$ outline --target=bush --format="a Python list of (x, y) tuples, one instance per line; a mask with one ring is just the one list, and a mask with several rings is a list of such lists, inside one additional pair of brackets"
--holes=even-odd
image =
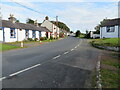
[(34, 41), (38, 41), (38, 38), (35, 38)]
[(40, 41), (43, 41), (44, 39), (44, 37), (40, 37)]
[(44, 40), (47, 40), (47, 37), (44, 37)]
[(54, 37), (50, 36), (50, 40), (53, 40), (53, 38)]
[(33, 41), (33, 39), (32, 38), (28, 38), (28, 41)]
[(59, 35), (60, 38), (63, 38), (64, 37), (64, 33), (62, 31)]

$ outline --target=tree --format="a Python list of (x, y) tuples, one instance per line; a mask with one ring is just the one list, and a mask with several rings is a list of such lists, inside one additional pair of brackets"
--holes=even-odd
[(30, 24), (34, 24), (34, 20), (33, 20), (29, 18), (26, 20), (26, 23)]
[(70, 33), (73, 33), (73, 31), (70, 31)]
[(56, 21), (51, 21), (51, 22), (60, 28), (67, 31), (68, 32), (70, 32), (70, 29), (69, 28), (65, 23), (58, 21), (58, 25)]
[(15, 21), (19, 23), (21, 21), (17, 20)]
[(90, 38), (90, 35), (91, 31), (86, 30), (85, 38)]
[(102, 24), (103, 24), (108, 20), (110, 19), (104, 19), (99, 23), (101, 24), (99, 24), (93, 29), (97, 30), (93, 33), (96, 34), (100, 34), (100, 28)]
[(81, 32), (79, 31), (81, 30), (77, 30), (75, 36), (78, 37), (79, 37)]

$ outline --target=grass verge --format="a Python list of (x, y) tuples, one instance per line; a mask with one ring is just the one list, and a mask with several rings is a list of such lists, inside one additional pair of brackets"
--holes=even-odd
[(4, 51), (14, 49), (19, 48), (21, 47), (9, 45), (1, 43), (0, 44), (0, 51)]
[[(101, 57), (101, 77), (102, 83), (101, 83), (103, 88), (118, 88), (119, 86), (120, 80), (119, 82), (120, 78), (119, 72), (120, 64), (117, 57), (116, 57), (114, 53), (115, 53), (117, 52), (112, 53), (114, 52), (110, 52), (108, 53), (107, 51), (107, 55), (105, 52)], [(118, 52), (117, 55), (119, 55)]]
[(107, 38), (103, 39), (92, 39), (91, 42), (92, 44), (100, 46), (105, 46), (118, 47), (120, 46), (119, 42), (119, 38)]

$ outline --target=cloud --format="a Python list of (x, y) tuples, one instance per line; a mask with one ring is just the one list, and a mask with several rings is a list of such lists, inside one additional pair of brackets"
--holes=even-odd
[[(37, 13), (34, 12), (25, 8), (18, 5), (15, 6), (14, 4), (14, 8), (10, 3), (8, 4), (9, 3), (5, 4), (7, 3), (1, 5), (2, 7), (2, 11), (1, 9), (2, 13), (2, 18), (6, 20), (8, 19), (10, 12), (12, 15), (13, 13), (15, 17), (22, 22), (24, 22), (25, 23), (27, 18), (30, 18), (36, 20), (36, 18), (39, 22), (43, 21), (43, 20), (45, 16), (46, 15), (44, 15)], [(31, 6), (31, 8), (34, 7), (37, 11), (38, 7), (37, 6), (31, 3), (27, 3), (27, 6)], [(40, 7), (39, 10), (41, 10)]]
[[(48, 15), (49, 17), (50, 15), (50, 20), (55, 20), (54, 16), (55, 17), (57, 15), (59, 16), (59, 20), (65, 22), (71, 29), (72, 30), (76, 30), (78, 29), (82, 31), (80, 32), (85, 32), (87, 28), (89, 30), (94, 30), (94, 27), (103, 19), (107, 17), (108, 18), (116, 18), (118, 14), (117, 8), (117, 3), (109, 2), (108, 4), (108, 2), (90, 3), (85, 2), (73, 3), (74, 2), (70, 3), (71, 2), (67, 3), (41, 3), (43, 2), (35, 3), (31, 3), (25, 2), (27, 3), (23, 3), (23, 4), (32, 8)], [(6, 2), (2, 4), (2, 11), (3, 19), (7, 19), (10, 13), (14, 14), (16, 18), (22, 22), (25, 22), (27, 18), (31, 18), (35, 20), (36, 19), (40, 22), (41, 22), (45, 19), (43, 18), (47, 15), (39, 14), (24, 8), (18, 5), (14, 5)]]
[[(15, 0), (13, 1), (20, 2), (118, 2), (120, 0), (68, 0), (70, 1), (64, 0)], [(2, 2), (12, 2), (12, 0), (5, 0)]]
[(103, 19), (107, 17), (108, 18), (116, 18), (118, 14), (117, 11), (117, 3), (109, 3), (111, 4), (106, 3), (106, 5), (101, 6), (103, 7), (97, 7), (93, 5), (99, 4), (101, 3), (80, 3), (84, 5), (82, 6), (71, 5), (62, 11), (60, 10), (56, 10), (56, 14), (58, 14), (62, 20), (63, 21), (64, 21), (73, 29), (71, 30), (76, 30), (78, 29), (82, 31), (83, 32), (87, 31), (86, 30), (86, 29), (90, 30), (94, 30), (94, 27)]

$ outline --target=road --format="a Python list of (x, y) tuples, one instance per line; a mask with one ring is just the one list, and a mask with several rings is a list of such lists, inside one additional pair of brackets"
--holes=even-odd
[(98, 59), (99, 53), (100, 53), (99, 50), (94, 48), (89, 45), (88, 40), (84, 39), (81, 39), (73, 37), (67, 37), (67, 38), (46, 44), (35, 47), (33, 47), (17, 50), (13, 50), (5, 52), (2, 55), (2, 71), (3, 69), (2, 75), (2, 79), (1, 77), (3, 88), (90, 88), (91, 86), (92, 73), (95, 67), (96, 67), (96, 63)]

